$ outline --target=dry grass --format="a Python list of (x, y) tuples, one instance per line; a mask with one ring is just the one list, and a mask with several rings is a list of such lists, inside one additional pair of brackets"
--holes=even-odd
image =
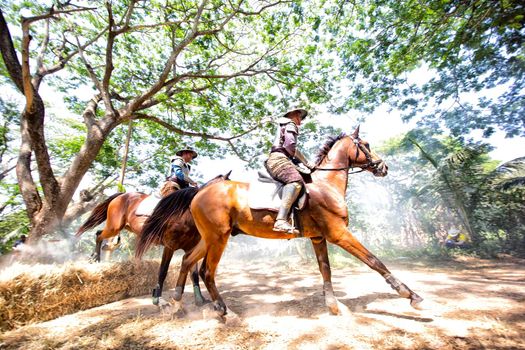
[[(73, 263), (62, 265), (31, 265), (15, 264), (0, 272), (0, 331), (4, 331), (32, 323), (49, 320), (65, 315), (130, 297), (148, 294), (157, 283), (159, 261), (127, 261), (118, 263), (89, 264), (84, 262)], [(169, 288), (175, 284), (175, 273), (170, 273), (164, 287)]]

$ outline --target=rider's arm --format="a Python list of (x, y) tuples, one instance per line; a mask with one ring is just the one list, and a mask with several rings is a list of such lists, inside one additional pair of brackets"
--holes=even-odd
[(185, 177), (181, 167), (177, 165), (175, 165), (174, 164), (172, 173), (175, 173), (172, 175), (174, 175), (180, 180), (185, 180)]
[(186, 175), (182, 169), (183, 163), (182, 165), (181, 161), (175, 160), (172, 166), (172, 172), (178, 179), (186, 182), (192, 185), (197, 185), (197, 183), (191, 179), (188, 175)]
[(315, 168), (315, 164), (314, 163), (307, 160), (305, 156), (301, 153), (299, 149), (296, 149), (295, 154), (295, 158), (305, 165), (306, 167), (310, 169), (314, 169)]
[(282, 147), (284, 148), (290, 157), (294, 156), (296, 152), (296, 148), (298, 131), (298, 127), (292, 122), (291, 122), (286, 125), (284, 132), (284, 138)]

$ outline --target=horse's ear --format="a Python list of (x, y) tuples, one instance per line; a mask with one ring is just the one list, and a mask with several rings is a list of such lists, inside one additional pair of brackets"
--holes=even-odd
[(358, 125), (351, 136), (355, 139), (359, 138), (359, 133), (360, 125)]

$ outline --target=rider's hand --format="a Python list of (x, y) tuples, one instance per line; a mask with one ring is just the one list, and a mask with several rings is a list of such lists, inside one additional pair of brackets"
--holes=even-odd
[(306, 167), (311, 170), (314, 170), (316, 166), (314, 162), (308, 161), (307, 164), (305, 164)]

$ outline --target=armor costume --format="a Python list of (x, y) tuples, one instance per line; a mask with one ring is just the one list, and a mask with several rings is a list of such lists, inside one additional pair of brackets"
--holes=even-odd
[(172, 181), (176, 182), (181, 188), (185, 188), (189, 186), (189, 184), (195, 182), (189, 177), (189, 173), (191, 169), (191, 166), (185, 162), (183, 158), (179, 156), (175, 156), (172, 160), (171, 165), (171, 170), (169, 178)]
[(299, 109), (288, 112), (283, 118), (278, 119), (278, 126), (275, 140), (272, 147), (269, 157), (265, 163), (266, 168), (273, 178), (285, 184), (282, 195), (282, 202), (276, 220), (274, 227), (274, 231), (285, 232), (299, 234), (299, 231), (289, 224), (287, 220), (292, 206), (299, 195), (304, 185), (304, 181), (301, 175), (292, 161), (293, 160), (301, 162), (308, 168), (313, 169), (314, 165), (307, 161), (304, 156), (297, 148), (297, 140), (299, 133), (299, 127), (293, 120), (294, 116), (298, 116), (302, 119), (307, 116), (307, 111)]

